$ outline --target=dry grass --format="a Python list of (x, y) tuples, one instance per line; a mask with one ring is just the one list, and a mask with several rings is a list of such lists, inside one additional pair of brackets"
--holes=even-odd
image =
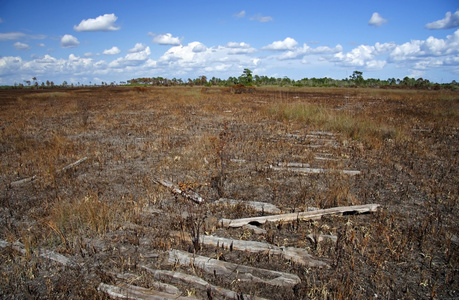
[[(294, 290), (236, 283), (230, 285), (186, 267), (182, 271), (196, 274), (217, 285), (270, 298), (273, 294), (288, 299), (310, 298), (352, 299), (387, 298), (458, 298), (459, 234), (458, 154), (459, 100), (458, 92), (368, 89), (273, 88), (235, 95), (224, 89), (192, 87), (118, 88), (41, 91), (1, 90), (0, 131), (1, 240), (23, 242), (26, 256), (9, 247), (0, 249), (0, 295), (5, 298), (104, 298), (96, 289), (99, 282), (113, 282), (107, 271), (137, 274), (136, 284), (149, 287), (150, 278), (137, 265), (148, 262), (159, 268), (172, 268), (163, 262), (164, 251), (173, 247), (239, 263), (297, 274), (303, 280)], [(235, 199), (269, 202), (288, 212), (345, 205), (380, 203), (384, 208), (374, 215), (330, 217), (318, 221), (262, 225), (267, 234), (258, 235), (246, 229), (224, 230), (216, 226), (217, 219), (257, 216), (261, 214), (242, 205), (216, 205), (211, 202), (222, 196)], [(238, 239), (265, 241), (282, 246), (302, 247), (332, 265), (331, 269), (308, 269), (272, 256), (203, 247), (177, 239), (171, 232), (179, 231), (196, 239), (199, 234), (215, 234)], [(169, 179), (184, 189), (196, 190), (208, 201), (199, 206), (153, 182), (156, 178)], [(38, 255), (39, 249), (53, 250), (72, 258), (80, 267), (72, 269), (45, 260)], [(276, 171), (269, 167), (294, 162), (331, 171), (306, 175), (288, 170)], [(337, 235), (337, 241), (309, 242), (309, 234)], [(59, 170), (83, 157), (89, 157), (84, 163), (64, 171)], [(29, 183), (15, 186), (10, 183), (33, 176), (37, 179)], [(339, 170), (360, 170), (358, 177), (345, 175)], [(195, 290), (196, 297), (206, 297)]]

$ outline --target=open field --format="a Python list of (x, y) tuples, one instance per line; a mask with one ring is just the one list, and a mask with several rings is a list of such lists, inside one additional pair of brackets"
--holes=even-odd
[[(261, 88), (237, 94), (228, 89), (191, 87), (147, 88), (114, 87), (88, 89), (0, 90), (0, 297), (5, 299), (48, 298), (98, 299), (112, 297), (110, 291), (132, 296), (160, 291), (163, 298), (192, 297), (203, 299), (247, 298), (286, 299), (457, 299), (459, 294), (459, 92), (452, 91), (316, 88), (303, 89)], [(235, 219), (304, 212), (313, 210), (378, 203), (377, 211), (365, 214), (342, 213), (325, 215), (321, 218), (285, 220), (236, 226)], [(200, 205), (191, 200), (192, 190), (204, 200)]]

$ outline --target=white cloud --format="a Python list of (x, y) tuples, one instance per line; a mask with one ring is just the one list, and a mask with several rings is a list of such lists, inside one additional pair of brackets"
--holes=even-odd
[(250, 48), (250, 45), (246, 43), (242, 42), (239, 43), (235, 42), (228, 42), (226, 46), (226, 47), (231, 48)]
[(447, 29), (459, 27), (459, 8), (453, 15), (450, 11), (446, 13), (444, 18), (425, 25), (425, 28), (430, 29)]
[(305, 42), (302, 47), (287, 51), (281, 54), (278, 58), (281, 60), (295, 59), (300, 58), (306, 55), (313, 55), (324, 54), (342, 52), (343, 50), (342, 46), (340, 44), (336, 45), (333, 49), (327, 46), (321, 46), (314, 48), (309, 47)]
[(38, 44), (39, 47), (45, 47), (45, 44), (43, 43)]
[(449, 35), (444, 39), (438, 39), (434, 37), (430, 37), (425, 40), (414, 40), (395, 47), (390, 55), (390, 59), (394, 61), (419, 60), (423, 60), (427, 57), (435, 56), (442, 57), (443, 60), (447, 58), (447, 56), (459, 54), (459, 29), (454, 32), (454, 35)]
[(382, 25), (388, 21), (382, 17), (378, 12), (374, 12), (372, 15), (371, 19), (369, 20), (368, 24), (372, 26), (378, 27)]
[(1, 17), (0, 19), (0, 23), (3, 23), (3, 19)]
[(108, 55), (115, 55), (120, 53), (121, 52), (119, 48), (115, 46), (110, 49), (107, 49), (103, 51), (103, 54)]
[(233, 15), (237, 18), (243, 18), (246, 14), (245, 10), (243, 10), (240, 12)]
[(197, 43), (192, 49), (193, 52), (196, 53), (204, 52), (208, 49), (207, 48), (204, 44), (200, 43)]
[(8, 33), (0, 33), (0, 41), (15, 40), (23, 37), (26, 36), (24, 33), (18, 32), (12, 32)]
[(145, 44), (141, 43), (136, 43), (134, 47), (128, 50), (129, 53), (134, 53), (143, 51), (148, 47)]
[(144, 61), (148, 59), (150, 54), (151, 54), (150, 48), (148, 46), (143, 49), (139, 51), (135, 52), (128, 53), (125, 57), (125, 60), (130, 61)]
[(250, 20), (254, 20), (262, 23), (267, 22), (273, 21), (273, 18), (269, 16), (263, 16), (259, 14), (256, 15), (250, 18)]
[(67, 34), (61, 38), (61, 42), (60, 43), (62, 48), (69, 48), (78, 47), (80, 43), (77, 38), (71, 35)]
[(295, 48), (298, 44), (299, 43), (295, 40), (289, 37), (288, 37), (282, 41), (276, 41), (271, 44), (266, 46), (261, 49), (266, 50), (272, 50), (276, 51), (287, 50), (291, 50)]
[(172, 45), (174, 46), (179, 45), (181, 44), (181, 40), (177, 37), (173, 37), (172, 34), (168, 33), (164, 34), (160, 34), (156, 35), (152, 33), (150, 33), (148, 34), (153, 36), (153, 43), (163, 45)]
[(18, 50), (30, 50), (30, 46), (27, 44), (20, 42), (16, 42), (15, 44), (14, 42), (14, 47)]
[(120, 27), (115, 24), (117, 17), (113, 14), (106, 14), (102, 15), (97, 17), (98, 18), (92, 19), (82, 20), (78, 26), (73, 27), (75, 31), (115, 31), (120, 29)]

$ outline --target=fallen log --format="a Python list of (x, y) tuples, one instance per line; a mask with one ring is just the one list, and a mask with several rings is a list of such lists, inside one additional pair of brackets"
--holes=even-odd
[[(181, 291), (176, 287), (172, 285), (166, 283), (158, 282), (149, 282), (149, 283), (154, 290), (161, 291), (170, 294), (180, 295)], [(132, 283), (136, 281), (143, 276), (131, 273), (122, 273), (124, 274), (107, 271), (106, 273), (113, 277), (115, 277), (118, 279), (123, 280), (126, 282)]]
[[(38, 249), (38, 255), (43, 258), (54, 261), (62, 265), (72, 267), (76, 266), (76, 263), (74, 262), (69, 258), (61, 254), (57, 253), (56, 252), (44, 249)], [(27, 255), (27, 251), (25, 248), (24, 244), (23, 244), (19, 242), (10, 243), (4, 240), (0, 240), (0, 246), (1, 248), (5, 248), (10, 246), (13, 249), (19, 252), (23, 255)]]
[(271, 165), (269, 168), (275, 171), (288, 171), (301, 173), (308, 174), (319, 174), (326, 173), (339, 172), (348, 175), (352, 176), (359, 175), (361, 172), (357, 170), (340, 170), (326, 169), (320, 168), (300, 167), (275, 167)]
[[(15, 181), (10, 183), (10, 186), (13, 187), (19, 186), (21, 185), (35, 181), (38, 177), (36, 175), (31, 177)], [(76, 166), (80, 164), (88, 159), (89, 158), (85, 157), (83, 158), (76, 161), (77, 162), (72, 163), (57, 171), (54, 173), (58, 174), (61, 172), (65, 171)]]
[[(304, 249), (292, 247), (281, 247), (263, 242), (239, 240), (231, 239), (208, 235), (200, 235), (200, 244), (218, 247), (223, 247), (230, 249), (255, 253), (265, 252), (269, 255), (279, 255), (286, 259), (287, 259), (304, 266), (315, 267), (330, 267), (327, 263), (315, 259)], [(179, 233), (176, 234), (190, 242), (191, 242), (191, 237), (185, 237)]]
[(347, 206), (341, 207), (337, 207), (312, 211), (293, 213), (275, 215), (256, 217), (236, 219), (220, 219), (217, 224), (223, 227), (229, 227), (234, 228), (243, 226), (249, 224), (254, 225), (258, 225), (263, 224), (267, 222), (277, 222), (281, 221), (286, 222), (290, 222), (298, 220), (315, 220), (319, 219), (323, 216), (328, 215), (336, 215), (359, 214), (373, 212), (377, 210), (380, 205), (378, 204), (367, 204), (365, 205)]
[(83, 158), (78, 160), (73, 163), (70, 164), (59, 170), (58, 172), (62, 172), (74, 167), (80, 164), (88, 159), (89, 158), (85, 157)]
[(12, 182), (10, 184), (11, 187), (14, 187), (28, 183), (29, 183), (37, 179), (37, 176), (36, 175), (28, 178), (27, 178)]
[(252, 267), (218, 260), (207, 257), (196, 255), (187, 252), (171, 249), (173, 250), (169, 250), (169, 263), (174, 264), (187, 265), (191, 265), (215, 276), (219, 276), (222, 278), (245, 282), (262, 283), (274, 286), (292, 287), (301, 282), (300, 278), (296, 275), (282, 272)]
[(176, 299), (197, 299), (193, 297), (185, 297), (174, 294), (171, 294), (141, 287), (127, 284), (111, 285), (103, 283), (99, 283), (98, 290), (107, 294), (110, 298), (117, 299), (149, 300)]
[(277, 214), (281, 212), (281, 210), (276, 206), (270, 203), (261, 202), (255, 201), (247, 201), (239, 200), (224, 198), (219, 198), (221, 199), (215, 201), (215, 204), (225, 204), (234, 206), (239, 204), (244, 205), (253, 209), (258, 212), (263, 212), (273, 214)]
[[(145, 265), (141, 265), (141, 268), (151, 274), (155, 279), (160, 280), (164, 280), (172, 283), (179, 284), (187, 284), (191, 285), (195, 288), (205, 291), (217, 296), (222, 297), (226, 299), (241, 299), (240, 297), (241, 295), (233, 291), (209, 284), (208, 282), (199, 277), (179, 272), (165, 270), (153, 269)], [(243, 299), (263, 300), (263, 298), (257, 297), (251, 297), (247, 295), (244, 295)]]
[(191, 190), (183, 191), (178, 186), (174, 184), (170, 181), (161, 179), (157, 179), (156, 182), (162, 185), (171, 189), (174, 194), (179, 194), (186, 198), (191, 200), (195, 202), (196, 203), (200, 204), (204, 202), (204, 199), (197, 193)]

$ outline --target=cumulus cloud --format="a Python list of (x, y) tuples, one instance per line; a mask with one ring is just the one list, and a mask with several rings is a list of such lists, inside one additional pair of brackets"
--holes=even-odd
[(425, 25), (425, 28), (430, 29), (447, 29), (459, 27), (459, 8), (453, 15), (450, 11), (446, 13), (444, 18), (443, 19), (432, 22)]
[(15, 40), (23, 37), (26, 36), (24, 33), (18, 32), (12, 32), (8, 33), (0, 33), (0, 41)]
[(226, 46), (226, 47), (230, 49), (228, 53), (233, 55), (238, 54), (245, 54), (254, 53), (257, 51), (248, 44), (244, 42), (236, 43), (238, 42), (228, 42)]
[(386, 57), (376, 58), (378, 56), (382, 56), (386, 55), (391, 51), (396, 48), (396, 44), (391, 42), (389, 43), (377, 43), (373, 46), (367, 45), (360, 45), (349, 52), (345, 53), (341, 52), (335, 54), (331, 60), (333, 62), (339, 65), (349, 67), (359, 67), (371, 70), (379, 70), (383, 68), (387, 63)]
[(129, 53), (134, 53), (143, 51), (148, 47), (145, 44), (141, 43), (136, 43), (134, 47), (128, 50)]
[(278, 57), (280, 60), (297, 59), (302, 57), (306, 55), (311, 55), (326, 54), (335, 53), (343, 51), (343, 47), (339, 44), (337, 45), (333, 48), (331, 48), (327, 46), (321, 46), (314, 48), (312, 48), (305, 43), (303, 47), (299, 47), (293, 50), (288, 50), (283, 53)]
[(181, 40), (177, 37), (173, 37), (172, 34), (168, 33), (164, 34), (156, 34), (158, 35), (151, 33), (148, 34), (153, 36), (153, 38), (152, 42), (156, 44), (163, 45), (171, 45), (176, 46), (181, 44)]
[(80, 43), (77, 38), (71, 35), (67, 34), (61, 38), (61, 39), (60, 43), (62, 48), (69, 48), (78, 47)]
[(256, 15), (250, 18), (250, 20), (254, 21), (254, 20), (262, 23), (267, 22), (273, 21), (273, 18), (269, 16), (263, 16), (259, 14)]
[(243, 18), (246, 14), (245, 10), (243, 10), (240, 12), (233, 15), (237, 18)]
[(298, 44), (299, 43), (295, 40), (289, 37), (288, 37), (282, 41), (276, 41), (271, 44), (261, 48), (264, 50), (271, 50), (275, 51), (290, 50), (294, 49)]
[(372, 26), (378, 27), (382, 25), (388, 21), (382, 17), (378, 12), (374, 12), (372, 15), (371, 19), (369, 20), (368, 24)]
[(426, 57), (440, 57), (444, 60), (449, 56), (454, 56), (459, 54), (459, 28), (452, 35), (448, 35), (445, 39), (438, 39), (432, 36), (424, 40), (414, 40), (395, 47), (390, 55), (390, 59), (394, 61), (419, 60), (425, 60)]
[(108, 55), (115, 55), (120, 53), (121, 52), (119, 48), (115, 46), (110, 49), (107, 49), (103, 51), (103, 54)]
[(18, 42), (14, 43), (14, 45), (15, 49), (20, 50), (30, 50), (30, 46), (27, 44), (21, 42)]
[(103, 15), (96, 17), (98, 18), (92, 19), (82, 20), (78, 26), (76, 25), (73, 27), (75, 31), (115, 31), (120, 29), (120, 27), (115, 24), (117, 17), (113, 14), (105, 14)]

